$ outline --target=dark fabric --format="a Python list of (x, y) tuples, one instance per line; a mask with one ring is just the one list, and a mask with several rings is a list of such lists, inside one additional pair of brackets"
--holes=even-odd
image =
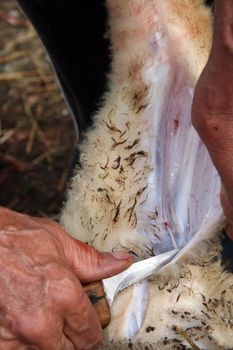
[(222, 255), (222, 259), (223, 263), (228, 271), (229, 271), (233, 272), (233, 241), (231, 240), (224, 234), (222, 241), (222, 248), (223, 246)]
[(18, 0), (27, 17), (31, 20), (48, 52), (56, 71), (68, 102), (81, 130), (85, 129), (91, 121), (91, 116), (98, 104), (99, 99), (106, 88), (106, 72), (108, 71), (109, 63), (108, 40), (103, 37), (106, 30), (106, 13), (104, 4), (104, 0), (93, 1), (67, 0)]
[(205, 2), (208, 6), (212, 6), (214, 2), (214, 0), (205, 0)]

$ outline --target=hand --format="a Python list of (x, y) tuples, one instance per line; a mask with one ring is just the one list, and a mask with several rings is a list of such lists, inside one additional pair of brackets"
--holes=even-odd
[(91, 349), (101, 342), (102, 338), (101, 326), (93, 307), (83, 289), (81, 283), (95, 281), (111, 276), (127, 268), (132, 262), (132, 258), (126, 253), (100, 253), (79, 241), (75, 240), (66, 233), (61, 226), (49, 219), (34, 218), (5, 209), (0, 207), (0, 341), (0, 349), (9, 350), (24, 350), (29, 349), (52, 350), (79, 350)]
[(194, 126), (207, 147), (213, 162), (219, 173), (222, 181), (221, 202), (225, 215), (228, 220), (229, 224), (226, 228), (227, 235), (233, 239), (233, 34), (232, 30), (233, 24), (233, 9), (231, 0), (215, 0), (214, 27), (213, 43), (210, 57), (204, 70), (197, 84), (195, 91), (192, 109), (192, 121)]

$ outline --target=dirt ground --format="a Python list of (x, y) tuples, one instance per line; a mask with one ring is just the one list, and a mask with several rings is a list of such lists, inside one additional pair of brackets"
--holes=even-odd
[(62, 204), (75, 141), (75, 134), (72, 120), (58, 87), (51, 67), (41, 44), (34, 30), (20, 12), (15, 0), (1, 0), (0, 5), (0, 132), (0, 205), (8, 207), (28, 214), (58, 218), (60, 209)]

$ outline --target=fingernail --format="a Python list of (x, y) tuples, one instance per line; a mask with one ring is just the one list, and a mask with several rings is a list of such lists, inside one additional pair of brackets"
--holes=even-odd
[(122, 260), (126, 260), (130, 258), (131, 256), (129, 253), (125, 252), (112, 252), (114, 253), (110, 253), (114, 258), (115, 259), (120, 261)]

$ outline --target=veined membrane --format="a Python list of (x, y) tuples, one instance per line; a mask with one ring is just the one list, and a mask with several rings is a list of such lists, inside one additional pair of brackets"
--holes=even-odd
[[(126, 349), (131, 343), (137, 349), (175, 349), (175, 338), (179, 345), (189, 346), (194, 343), (202, 349), (226, 349), (233, 345), (228, 333), (232, 326), (233, 305), (229, 293), (222, 294), (233, 283), (231, 275), (222, 280), (220, 264), (211, 260), (220, 254), (220, 244), (214, 238), (222, 213), (219, 201), (220, 180), (207, 152), (191, 124), (191, 106), (195, 84), (207, 60), (211, 45), (212, 25), (211, 13), (200, 0), (107, 0), (112, 57), (112, 68), (109, 77), (109, 90), (105, 95), (103, 105), (96, 114), (94, 125), (87, 133), (84, 141), (80, 146), (80, 166), (74, 176), (63, 213), (62, 222), (69, 233), (103, 251), (128, 250), (141, 259), (177, 248), (181, 249), (179, 258), (152, 281), (144, 281), (129, 288), (118, 297), (112, 308), (112, 321), (106, 332), (106, 348)], [(212, 315), (212, 299), (223, 300), (218, 302), (219, 314)], [(220, 280), (221, 286), (216, 287)], [(226, 315), (227, 302), (229, 306)]]

